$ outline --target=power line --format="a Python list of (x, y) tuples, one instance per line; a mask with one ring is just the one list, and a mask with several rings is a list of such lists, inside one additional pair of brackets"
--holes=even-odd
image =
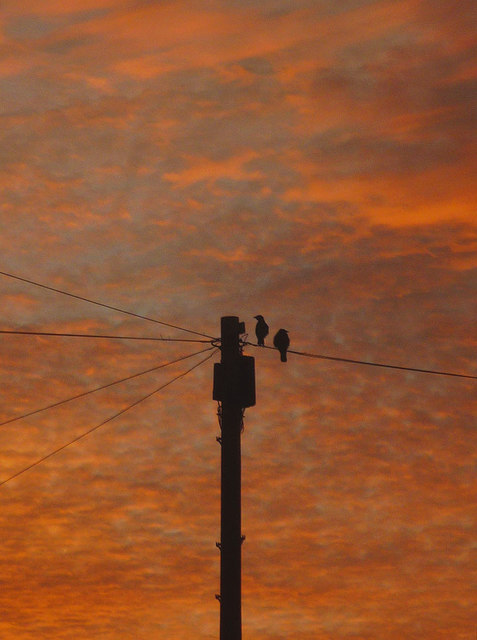
[(101, 427), (110, 422), (165, 388), (177, 380), (184, 377), (188, 374), (211, 358), (217, 350), (215, 349), (206, 357), (186, 371), (173, 378), (150, 393), (144, 396), (94, 427), (83, 433), (67, 443), (61, 446), (4, 480), (0, 482), (0, 486), (4, 485), (19, 476), (42, 463), (53, 456), (97, 430)]
[(0, 271), (0, 275), (12, 278), (41, 288), (52, 291), (102, 307), (145, 320), (197, 335), (211, 339), (215, 339), (214, 337), (209, 335), (162, 321), (149, 317), (138, 314), (97, 301), (74, 294), (49, 286), (6, 272)]
[(130, 380), (160, 369), (208, 351), (215, 348), (213, 346), (208, 348), (183, 356), (174, 360), (148, 369), (121, 379), (95, 388), (81, 393), (69, 398), (53, 403), (49, 405), (6, 420), (0, 423), (0, 427), (5, 425), (31, 416), (47, 410), (51, 409), (96, 392)]
[[(324, 355), (292, 350), (288, 350), (288, 353), (292, 353), (298, 355), (311, 358), (327, 360), (347, 363), (363, 365), (407, 371), (439, 375), (471, 379), (477, 379), (477, 376), (452, 372), (419, 368), (415, 368), (406, 366), (401, 366), (388, 364), (337, 357), (328, 356)], [(276, 348), (266, 345), (264, 347), (247, 341), (245, 344), (260, 348), (265, 348), (274, 350)]]
[(28, 336), (67, 337), (71, 337), (109, 339), (153, 341), (174, 342), (205, 343), (210, 343), (211, 340), (186, 339), (174, 338), (152, 337), (126, 336), (95, 334), (64, 333), (52, 332), (22, 331), (17, 330), (0, 330), (0, 334), (23, 335)]

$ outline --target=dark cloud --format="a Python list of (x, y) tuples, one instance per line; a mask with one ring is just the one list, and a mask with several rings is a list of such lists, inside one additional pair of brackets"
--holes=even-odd
[(273, 73), (273, 67), (267, 59), (263, 58), (251, 58), (242, 61), (241, 66), (246, 70), (258, 75), (268, 75)]
[(24, 41), (28, 41), (42, 39), (71, 26), (91, 21), (106, 16), (111, 12), (111, 8), (106, 7), (80, 11), (70, 10), (61, 15), (50, 14), (42, 15), (40, 11), (27, 11), (21, 15), (16, 15), (7, 20), (5, 26), (5, 33), (12, 38)]
[(32, 38), (40, 38), (54, 31), (57, 27), (54, 21), (49, 21), (39, 16), (30, 15), (28, 16), (19, 16), (11, 20), (6, 26), (6, 33), (11, 36), (18, 39), (24, 39), (28, 40)]
[(331, 130), (316, 136), (307, 143), (307, 152), (317, 165), (317, 170), (327, 176), (353, 176), (414, 174), (426, 171), (436, 166), (444, 166), (456, 163), (459, 159), (459, 153), (454, 140), (444, 137), (430, 141), (425, 139), (421, 141), (403, 140), (378, 135), (372, 131), (366, 132), (353, 129), (343, 130)]

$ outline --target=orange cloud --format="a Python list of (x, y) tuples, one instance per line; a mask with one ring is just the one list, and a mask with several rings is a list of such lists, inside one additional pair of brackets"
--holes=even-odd
[[(217, 162), (201, 159), (188, 168), (178, 172), (164, 174), (164, 178), (172, 183), (176, 186), (185, 187), (201, 180), (214, 181), (220, 178), (243, 179), (250, 179), (262, 177), (259, 172), (247, 170), (244, 166), (258, 156), (254, 151), (246, 151), (236, 156), (223, 161)], [(190, 157), (189, 161), (194, 160)]]

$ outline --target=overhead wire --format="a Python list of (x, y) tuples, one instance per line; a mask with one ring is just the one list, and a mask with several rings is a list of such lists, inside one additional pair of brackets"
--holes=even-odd
[(201, 340), (197, 339), (188, 339), (164, 337), (138, 336), (107, 335), (101, 334), (62, 333), (56, 332), (23, 331), (19, 330), (0, 330), (0, 334), (35, 336), (58, 337), (71, 337), (105, 339), (133, 340), (146, 341), (178, 342), (201, 343), (210, 343), (211, 339), (205, 339)]
[(65, 444), (59, 447), (2, 481), (0, 481), (0, 486), (2, 486), (26, 472), (39, 465), (50, 458), (89, 435), (100, 428), (138, 405), (179, 379), (184, 377), (207, 361), (216, 353), (217, 349), (215, 349), (205, 358), (200, 361), (184, 372), (176, 376), (153, 391), (135, 401), (97, 425), (84, 432)]
[(10, 418), (0, 423), (0, 427), (40, 413), (49, 409), (54, 408), (94, 393), (133, 379), (158, 370), (192, 357), (216, 348), (212, 346), (207, 348), (181, 357), (176, 359), (153, 367), (126, 377), (100, 386), (86, 391), (65, 399), (31, 411), (27, 413)]
[[(301, 356), (318, 359), (347, 363), (392, 369), (445, 376), (457, 377), (476, 380), (477, 376), (446, 371), (411, 367), (407, 366), (401, 366), (384, 363), (330, 356), (299, 351), (289, 349), (287, 352)], [(265, 348), (274, 350), (277, 348), (266, 345), (262, 346), (247, 341), (245, 344), (260, 348)]]
[(162, 321), (146, 316), (129, 311), (107, 304), (78, 295), (53, 287), (25, 278), (6, 272), (0, 270), (0, 275), (14, 279), (48, 290), (99, 306), (125, 314), (172, 328), (211, 339), (215, 339), (213, 336), (176, 325)]

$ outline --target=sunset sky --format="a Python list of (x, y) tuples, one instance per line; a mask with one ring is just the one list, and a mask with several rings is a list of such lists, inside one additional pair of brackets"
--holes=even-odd
[[(6, 0), (0, 6), (0, 247), (0, 271), (213, 337), (220, 335), (220, 316), (239, 315), (254, 342), (254, 315), (263, 314), (272, 329), (287, 328), (295, 351), (477, 376), (477, 218), (475, 205), (477, 84), (476, 0)], [(244, 353), (256, 357), (257, 405), (246, 411), (243, 439), (243, 640), (476, 640), (477, 629), (477, 380), (325, 361), (292, 354), (284, 365), (276, 351), (249, 346)], [(218, 640), (220, 503), (217, 405), (212, 399), (212, 368), (221, 356), (216, 351), (207, 362), (85, 438), (0, 487), (0, 636), (1, 640)], [(4, 335), (0, 335), (1, 422), (200, 350), (208, 344)], [(0, 428), (0, 482), (160, 387), (209, 355), (210, 351)], [(202, 339), (198, 336), (133, 317), (0, 275), (1, 330), (38, 331)]]

